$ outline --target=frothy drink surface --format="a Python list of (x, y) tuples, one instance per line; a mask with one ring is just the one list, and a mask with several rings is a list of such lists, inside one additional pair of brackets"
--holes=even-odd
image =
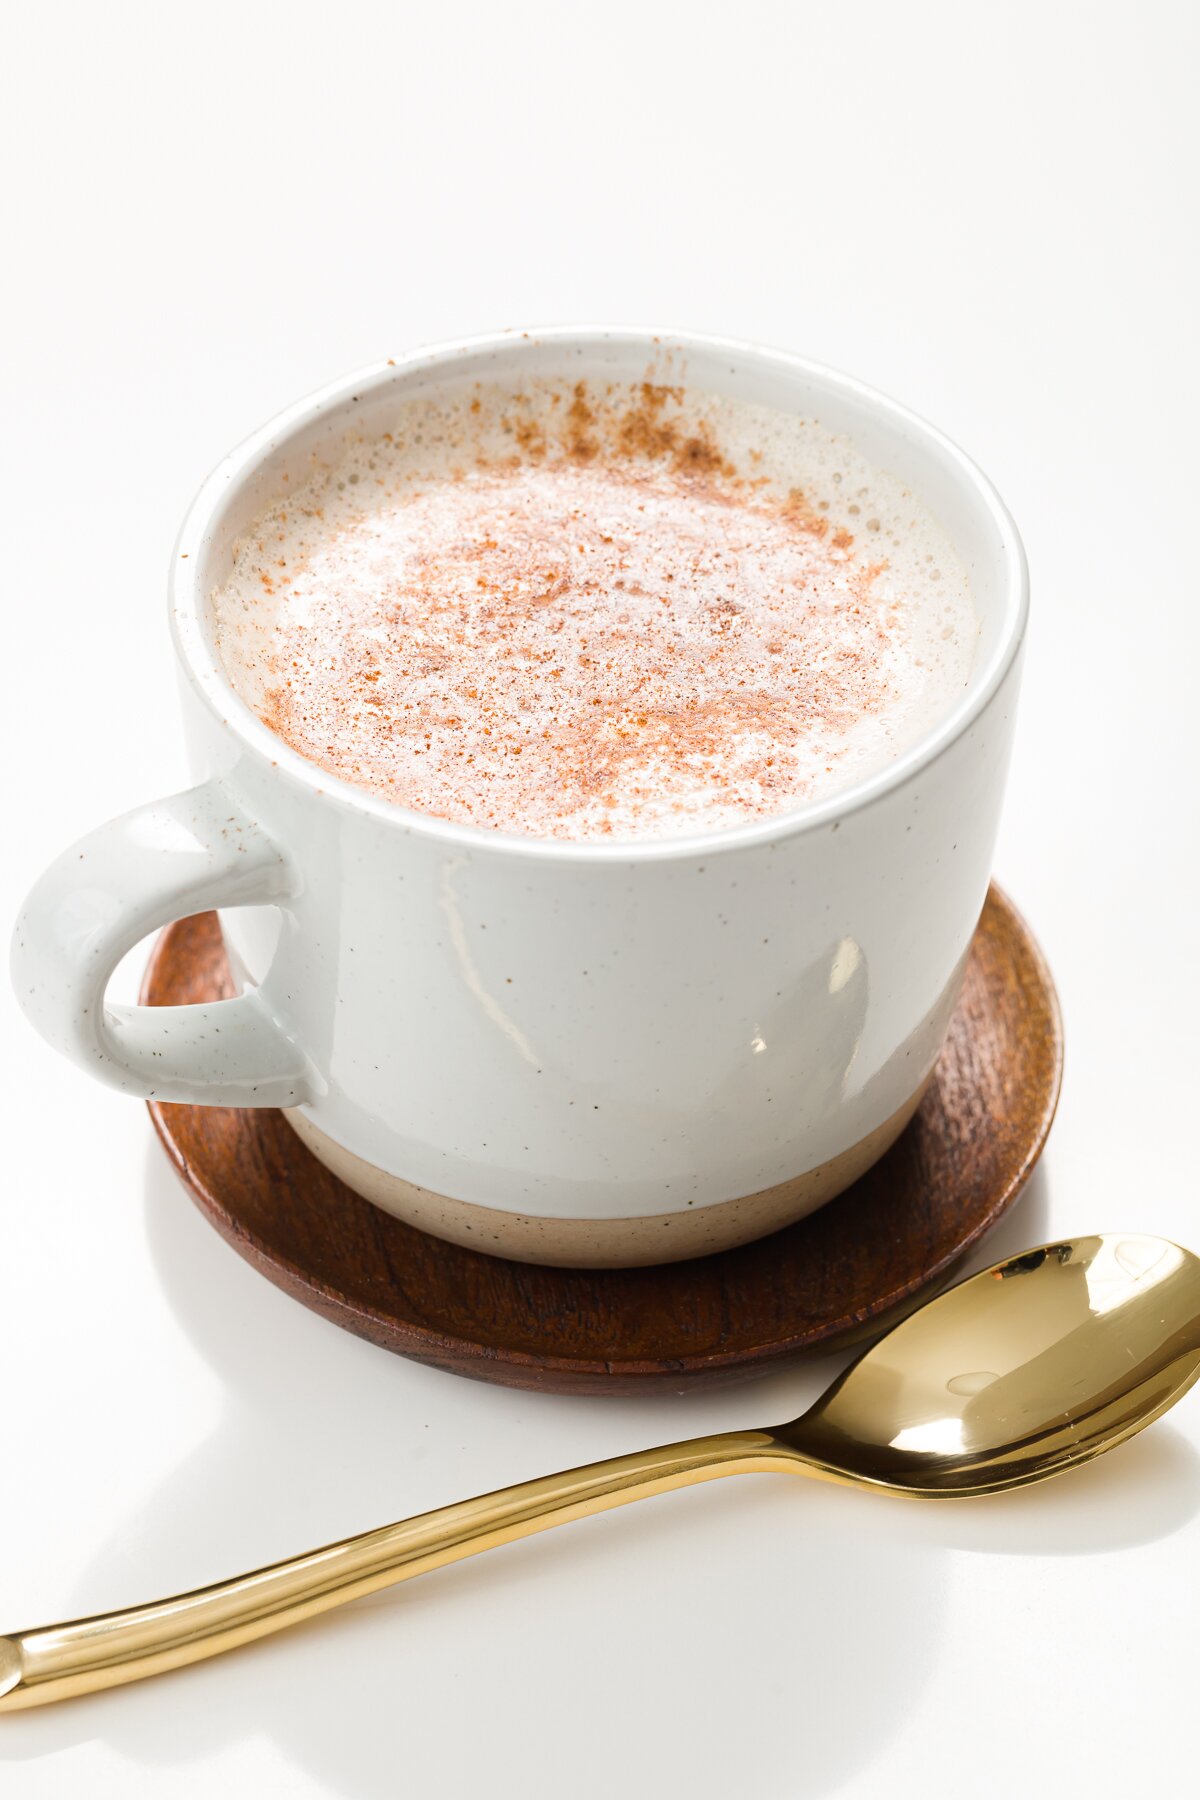
[(905, 488), (816, 423), (662, 386), (546, 386), (514, 392), (476, 388), (446, 402), (412, 401), (382, 438), (353, 439), (268, 510), (235, 546), (232, 573), (212, 597), (217, 644), (234, 688), (289, 745), (321, 768), (382, 797), (439, 817), (511, 832), (570, 839), (662, 837), (726, 827), (801, 806), (878, 770), (932, 728), (960, 695), (970, 676), (979, 630), (966, 575), (941, 529)]

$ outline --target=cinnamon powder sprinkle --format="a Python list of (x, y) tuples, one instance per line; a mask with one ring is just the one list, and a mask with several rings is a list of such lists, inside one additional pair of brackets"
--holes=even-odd
[[(925, 677), (905, 641), (903, 599), (891, 591), (884, 556), (860, 557), (854, 537), (797, 488), (777, 494), (745, 483), (708, 421), (687, 414), (680, 389), (645, 383), (615, 410), (577, 383), (558, 408), (506, 407), (501, 427), (509, 454), (453, 458), (457, 473), (420, 476), (382, 441), (357, 452), (353, 474), (326, 471), (325, 525), (285, 528), (241, 549), (239, 581), (257, 571), (271, 619), (256, 618), (241, 648), (261, 717), (295, 750), (330, 773), (414, 809), (468, 824), (559, 838), (659, 835), (724, 826), (801, 804), (890, 750), (895, 714)], [(223, 650), (228, 664), (238, 615), (224, 605)], [(267, 569), (285, 564), (291, 585), (277, 590)]]

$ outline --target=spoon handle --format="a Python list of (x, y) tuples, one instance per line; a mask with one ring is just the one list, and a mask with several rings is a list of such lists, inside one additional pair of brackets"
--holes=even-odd
[(484, 1550), (605, 1509), (723, 1475), (795, 1466), (797, 1458), (770, 1431), (737, 1431), (682, 1442), (608, 1460), (517, 1485), (408, 1519), (218, 1584), (128, 1610), (0, 1636), (0, 1711), (13, 1710), (99, 1690), (174, 1669), (232, 1649), (385, 1587)]

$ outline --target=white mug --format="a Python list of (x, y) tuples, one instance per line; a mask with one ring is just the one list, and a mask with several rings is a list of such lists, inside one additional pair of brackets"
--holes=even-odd
[[(342, 381), (288, 410), (226, 458), (200, 490), (175, 547), (169, 598), (194, 787), (106, 824), (63, 854), (31, 891), (14, 939), (15, 986), (31, 1019), (52, 1043), (125, 1093), (172, 1102), (282, 1108), (312, 1151), (366, 1197), (435, 1234), (504, 1256), (590, 1266), (691, 1257), (751, 1239), (800, 1217), (854, 1181), (895, 1139), (916, 1108), (942, 1042), (986, 891), (1010, 747), (1028, 602), (1025, 559), (1013, 522), (990, 484), (957, 448), (915, 416), (857, 383), (786, 354), (681, 333), (559, 329), (478, 339), (414, 354)], [(676, 383), (819, 420), (911, 486), (940, 520), (968, 570), (982, 625), (970, 685), (931, 734), (868, 779), (817, 804), (697, 838), (575, 843), (493, 832), (411, 812), (325, 774), (272, 733), (233, 691), (214, 650), (208, 599), (230, 570), (232, 542), (318, 449), (332, 453), (345, 429), (382, 433), (403, 398), (538, 376), (635, 381), (665, 363)], [(107, 1004), (106, 983), (119, 958), (156, 926), (216, 907), (242, 995), (209, 1005), (156, 1009)]]

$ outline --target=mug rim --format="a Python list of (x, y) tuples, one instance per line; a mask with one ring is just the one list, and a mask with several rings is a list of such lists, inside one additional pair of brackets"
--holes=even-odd
[[(1007, 676), (1024, 639), (1029, 609), (1028, 564), (1015, 522), (991, 480), (953, 440), (918, 414), (864, 382), (797, 354), (739, 339), (663, 328), (560, 325), (480, 334), (422, 347), (360, 368), (309, 393), (278, 413), (223, 457), (200, 487), (185, 516), (172, 555), (168, 600), (173, 645), (195, 695), (215, 721), (253, 752), (321, 800), (337, 804), (406, 832), (472, 852), (487, 850), (532, 859), (622, 864), (682, 860), (757, 847), (817, 831), (867, 809), (937, 761), (982, 716)], [(306, 759), (262, 721), (231, 684), (204, 624), (207, 596), (200, 591), (199, 571), (211, 521), (235, 484), (245, 480), (283, 439), (301, 427), (405, 379), (466, 357), (482, 357), (524, 341), (575, 346), (598, 342), (658, 349), (668, 345), (786, 370), (859, 401), (937, 454), (991, 514), (1006, 571), (996, 645), (961, 697), (936, 726), (886, 766), (822, 799), (737, 825), (701, 833), (608, 841), (540, 837), (446, 820), (374, 795)]]

